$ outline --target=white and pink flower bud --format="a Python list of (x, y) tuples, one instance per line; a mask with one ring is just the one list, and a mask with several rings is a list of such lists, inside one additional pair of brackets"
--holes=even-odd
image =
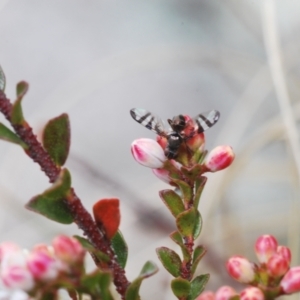
[(285, 294), (289, 294), (293, 293), (298, 292), (300, 291), (300, 266), (299, 266), (291, 268), (288, 272), (287, 272), (283, 278), (280, 283), (280, 285), (283, 290)]
[(237, 293), (232, 287), (228, 286), (222, 286), (216, 291), (215, 296), (215, 300), (228, 300), (232, 297), (236, 295), (237, 295)]
[(257, 240), (255, 244), (255, 252), (260, 263), (267, 263), (271, 256), (276, 253), (278, 245), (277, 241), (275, 237), (271, 235), (261, 235)]
[(204, 133), (198, 133), (200, 134), (196, 134), (191, 138), (187, 139), (186, 144), (190, 150), (195, 151), (199, 150), (202, 151), (204, 150), (205, 142), (205, 138)]
[(275, 254), (271, 256), (267, 263), (266, 268), (267, 266), (267, 271), (269, 275), (275, 277), (279, 277), (283, 275), (288, 271), (289, 267), (289, 263), (285, 258), (278, 254)]
[(4, 242), (0, 244), (0, 262), (2, 261), (3, 257), (7, 254), (9, 254), (13, 252), (17, 252), (21, 251), (20, 247), (17, 245), (13, 243), (9, 242)]
[(169, 177), (169, 171), (168, 171), (164, 169), (160, 168), (161, 169), (152, 169), (152, 171), (154, 174), (155, 175), (161, 180), (166, 183), (170, 184), (171, 182), (170, 178)]
[(0, 272), (2, 281), (5, 286), (10, 289), (21, 289), (25, 291), (31, 290), (34, 286), (34, 280), (32, 275), (27, 266), (27, 258), (25, 253), (21, 251), (17, 251), (19, 252), (14, 252), (8, 253), (4, 255), (1, 263), (1, 268)]
[(196, 300), (215, 300), (215, 294), (211, 291), (205, 291), (199, 295)]
[(82, 262), (85, 254), (85, 251), (82, 246), (78, 241), (77, 239), (70, 237), (62, 235), (55, 238), (52, 243), (55, 255), (57, 257), (64, 262), (69, 263), (73, 263)]
[(45, 248), (43, 248), (39, 250), (36, 250), (30, 253), (28, 258), (27, 261), (28, 268), (34, 277), (35, 278), (39, 280), (51, 280), (55, 278), (58, 274), (61, 268), (61, 264), (53, 256), (48, 253), (47, 253)]
[(249, 287), (240, 292), (240, 300), (264, 300), (264, 295), (262, 291), (258, 288), (254, 287)]
[(277, 248), (276, 252), (288, 261), (289, 265), (291, 261), (291, 252), (289, 248), (285, 246), (279, 245)]
[(225, 146), (218, 146), (211, 151), (207, 156), (205, 160), (204, 165), (206, 167), (207, 171), (214, 172), (222, 170), (228, 167), (233, 161), (235, 156), (233, 151), (231, 147), (229, 146), (223, 145)]
[(162, 168), (166, 159), (164, 152), (162, 148), (155, 140), (144, 138), (140, 139), (138, 139), (133, 142), (131, 146), (131, 151), (134, 158), (137, 162), (145, 166), (153, 169)]
[(242, 283), (250, 283), (254, 280), (255, 276), (254, 267), (252, 263), (245, 258), (241, 256), (233, 256), (227, 261), (226, 266), (229, 275), (238, 281)]

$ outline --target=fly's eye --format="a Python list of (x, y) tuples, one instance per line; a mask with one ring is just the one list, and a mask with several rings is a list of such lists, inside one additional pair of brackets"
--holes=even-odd
[(170, 120), (169, 119), (169, 123), (174, 131), (178, 132), (183, 130), (184, 129), (186, 124), (185, 119), (183, 115), (179, 115), (172, 118), (174, 119)]

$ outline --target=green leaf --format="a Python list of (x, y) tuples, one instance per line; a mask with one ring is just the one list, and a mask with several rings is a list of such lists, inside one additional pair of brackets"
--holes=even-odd
[(176, 184), (177, 184), (181, 191), (183, 196), (183, 199), (184, 203), (188, 204), (189, 203), (192, 201), (192, 196), (193, 192), (191, 187), (185, 182), (181, 180), (177, 179), (172, 179), (172, 181)]
[(180, 234), (185, 237), (193, 237), (194, 239), (198, 237), (201, 231), (202, 225), (202, 219), (200, 213), (193, 207), (188, 210), (184, 211), (183, 213), (179, 214), (176, 220), (177, 227)]
[(184, 211), (184, 206), (182, 200), (179, 195), (172, 190), (163, 190), (158, 193), (163, 201), (174, 217), (177, 217), (177, 215)]
[(209, 279), (210, 275), (208, 274), (204, 274), (194, 278), (194, 279), (191, 283), (191, 290), (189, 295), (188, 300), (193, 300), (197, 298), (203, 291)]
[(184, 261), (190, 261), (191, 257), (191, 256), (188, 250), (185, 246), (183, 242), (182, 237), (178, 231), (174, 231), (174, 232), (170, 234), (171, 239), (178, 245), (179, 245), (182, 251)]
[(194, 274), (199, 263), (202, 258), (205, 254), (206, 253), (206, 249), (202, 246), (200, 245), (196, 247), (193, 254), (193, 258), (191, 270), (192, 274)]
[(188, 296), (190, 292), (191, 286), (190, 282), (188, 280), (181, 278), (176, 278), (172, 280), (171, 285), (172, 290), (175, 296), (179, 299), (186, 299)]
[(156, 273), (158, 270), (158, 269), (154, 263), (150, 261), (146, 262), (141, 271), (139, 276), (131, 283), (127, 289), (125, 296), (125, 300), (138, 300), (140, 299), (139, 292), (140, 286), (142, 282), (145, 278), (149, 277)]
[(192, 168), (182, 167), (181, 170), (182, 172), (185, 176), (186, 177), (192, 181), (193, 181), (198, 177), (201, 172), (202, 168), (202, 166), (198, 164), (195, 164)]
[(169, 176), (171, 180), (175, 179), (179, 179), (181, 177), (181, 173), (180, 170), (179, 170), (172, 164), (170, 160), (166, 160), (163, 167), (165, 170), (169, 171)]
[(27, 144), (26, 144), (12, 131), (4, 125), (5, 124), (0, 123), (0, 139), (13, 143), (14, 143), (21, 146), (24, 150), (27, 150), (28, 148)]
[(66, 198), (70, 190), (71, 184), (71, 177), (69, 171), (66, 169), (62, 169), (60, 174), (57, 180), (52, 187), (48, 189), (42, 194), (38, 195), (33, 198), (27, 203), (25, 207), (30, 210), (41, 214), (50, 219), (63, 224), (69, 224), (73, 222), (73, 217), (66, 202)]
[(128, 253), (128, 247), (121, 232), (119, 231), (118, 231), (111, 240), (112, 247), (114, 251), (117, 256), (117, 260), (121, 267), (124, 269), (126, 265)]
[(181, 260), (178, 254), (172, 250), (166, 247), (159, 247), (161, 248), (157, 248), (156, 250), (158, 257), (167, 271), (172, 275), (175, 277), (177, 277), (180, 275), (181, 263), (182, 265)]
[(6, 78), (3, 70), (1, 66), (0, 67), (0, 90), (3, 91), (5, 90), (6, 82)]
[(53, 160), (58, 166), (62, 166), (65, 162), (67, 158), (69, 152), (70, 144), (70, 126), (69, 119), (67, 114), (63, 114), (59, 116), (50, 120), (46, 125), (44, 129), (43, 138), (43, 145)]
[(104, 253), (101, 251), (97, 249), (85, 238), (75, 235), (74, 238), (75, 238), (79, 241), (83, 248), (87, 250), (90, 253), (96, 257), (100, 262), (104, 262), (105, 263), (109, 262), (110, 260), (109, 256)]
[(27, 82), (23, 81), (22, 81), (18, 83), (16, 88), (17, 98), (12, 107), (11, 118), (11, 123), (15, 125), (20, 125), (24, 124), (25, 120), (23, 114), (21, 103), (22, 100), (24, 96), (27, 92), (29, 87)]
[(196, 192), (194, 198), (194, 206), (197, 210), (198, 207), (201, 195), (207, 181), (207, 177), (202, 176), (196, 179)]
[(98, 299), (105, 300), (113, 300), (113, 298), (111, 294), (109, 289), (111, 282), (111, 275), (109, 272), (105, 272), (98, 270), (94, 272), (86, 275), (82, 278), (81, 283), (80, 291), (83, 292), (90, 294)]

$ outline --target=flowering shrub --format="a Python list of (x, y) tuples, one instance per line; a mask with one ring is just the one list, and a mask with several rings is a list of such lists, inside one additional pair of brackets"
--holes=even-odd
[[(0, 245), (0, 276), (1, 282), (0, 299), (43, 299), (59, 299), (59, 290), (65, 290), (71, 299), (90, 299), (113, 300), (110, 284), (114, 285), (122, 300), (140, 300), (139, 290), (143, 280), (156, 273), (158, 269), (152, 261), (146, 262), (138, 276), (131, 282), (127, 279), (125, 271), (128, 250), (127, 245), (119, 229), (120, 222), (119, 199), (101, 199), (93, 205), (93, 217), (87, 211), (71, 186), (71, 173), (63, 166), (67, 158), (70, 145), (70, 126), (68, 116), (64, 114), (50, 120), (44, 128), (42, 144), (38, 142), (22, 112), (22, 100), (28, 89), (27, 82), (20, 82), (17, 86), (17, 98), (12, 104), (5, 94), (5, 75), (0, 67), (0, 111), (10, 123), (13, 130), (0, 123), (0, 139), (18, 144), (34, 162), (38, 163), (52, 185), (42, 193), (35, 196), (26, 204), (26, 208), (62, 224), (75, 223), (82, 230), (85, 237), (77, 236), (71, 237), (59, 236), (54, 239), (51, 245), (35, 245), (31, 251), (23, 250), (16, 244), (5, 242)], [(225, 145), (216, 147), (207, 154), (205, 147), (205, 137), (203, 132), (218, 121), (220, 114), (215, 110), (192, 117), (180, 115), (168, 120), (170, 126), (169, 131), (150, 113), (142, 109), (131, 109), (131, 116), (140, 124), (157, 133), (157, 139), (136, 139), (131, 146), (131, 151), (135, 160), (142, 165), (151, 168), (155, 176), (169, 184), (170, 188), (159, 192), (160, 197), (174, 219), (176, 230), (170, 234), (170, 238), (180, 247), (180, 254), (165, 246), (155, 249), (163, 266), (173, 277), (170, 286), (177, 299), (184, 300), (273, 299), (279, 296), (300, 291), (300, 267), (290, 267), (291, 253), (287, 247), (279, 245), (273, 236), (265, 235), (258, 238), (255, 248), (259, 263), (255, 264), (240, 256), (230, 257), (226, 264), (229, 275), (238, 281), (248, 286), (239, 293), (230, 286), (222, 286), (215, 292), (204, 290), (210, 274), (196, 274), (197, 267), (207, 250), (201, 245), (195, 245), (195, 239), (199, 237), (204, 222), (198, 209), (201, 195), (207, 180), (205, 173), (220, 171), (230, 166), (234, 159), (232, 147)], [(87, 251), (95, 262), (95, 270), (89, 273), (85, 272), (84, 259)]]

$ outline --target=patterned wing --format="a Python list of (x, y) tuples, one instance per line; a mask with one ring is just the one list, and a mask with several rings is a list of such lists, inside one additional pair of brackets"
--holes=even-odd
[(161, 119), (150, 112), (144, 109), (136, 108), (130, 109), (130, 113), (133, 119), (148, 129), (153, 131), (159, 135), (164, 136), (168, 135), (167, 134), (164, 123), (163, 123)]
[(196, 132), (201, 133), (213, 126), (215, 124), (216, 124), (219, 119), (220, 115), (219, 111), (215, 110), (213, 110), (199, 114), (195, 117), (194, 116), (193, 120), (195, 127), (195, 131), (198, 131)]

